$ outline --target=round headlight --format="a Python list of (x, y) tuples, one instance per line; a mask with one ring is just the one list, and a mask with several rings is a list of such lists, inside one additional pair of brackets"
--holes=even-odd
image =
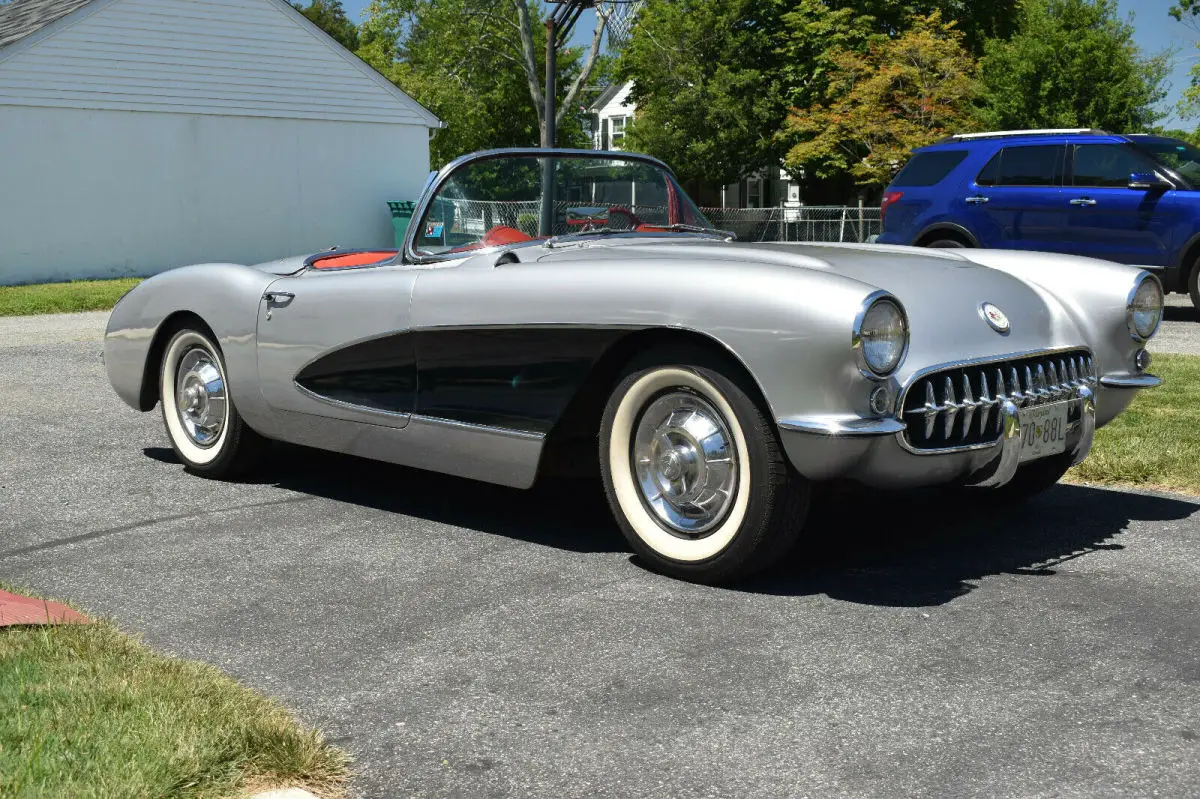
[(859, 347), (863, 364), (876, 375), (887, 376), (896, 370), (900, 364), (907, 348), (909, 333), (905, 314), (896, 301), (885, 297), (872, 302), (861, 315), (855, 334), (855, 343)]
[(1147, 275), (1141, 279), (1130, 296), (1127, 308), (1127, 322), (1131, 335), (1140, 340), (1146, 340), (1154, 335), (1162, 319), (1164, 302), (1163, 291), (1157, 279)]

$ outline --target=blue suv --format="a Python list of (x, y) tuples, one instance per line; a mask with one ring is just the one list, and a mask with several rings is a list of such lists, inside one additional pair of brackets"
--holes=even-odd
[(918, 150), (885, 191), (883, 199), (883, 231), (878, 243), (942, 247), (979, 247), (1034, 250), (1090, 256), (1138, 266), (1157, 273), (1167, 291), (1188, 292), (1195, 307), (1200, 307), (1200, 149), (1180, 140), (1152, 135), (1117, 135), (1097, 130), (1076, 129), (1002, 132), (955, 135)]

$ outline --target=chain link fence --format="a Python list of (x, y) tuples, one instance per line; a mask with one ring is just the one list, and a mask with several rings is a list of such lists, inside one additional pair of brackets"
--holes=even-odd
[(702, 208), (701, 210), (715, 227), (735, 233), (739, 241), (762, 242), (867, 242), (882, 232), (881, 209), (877, 207), (835, 206), (802, 206), (795, 208), (772, 208), (750, 209), (726, 208)]

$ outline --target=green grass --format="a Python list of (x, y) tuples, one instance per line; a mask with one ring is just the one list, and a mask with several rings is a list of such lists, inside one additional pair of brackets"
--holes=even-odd
[(1122, 415), (1097, 432), (1093, 450), (1087, 459), (1068, 473), (1067, 479), (1081, 482), (1128, 485), (1200, 495), (1200, 356), (1156, 355), (1151, 372), (1162, 377), (1165, 382), (1162, 387), (1142, 392)]
[(228, 797), (244, 795), (250, 788), (303, 787), (325, 796), (342, 796), (346, 774), (346, 755), (325, 744), (318, 733), (304, 728), (278, 704), (242, 686), (212, 666), (161, 656), (104, 621), (88, 625), (0, 628), (0, 797)]
[(17, 286), (0, 286), (0, 316), (9, 316), (72, 312), (111, 309), (124, 294), (140, 282), (142, 278), (120, 278), (122, 279), (78, 281)]

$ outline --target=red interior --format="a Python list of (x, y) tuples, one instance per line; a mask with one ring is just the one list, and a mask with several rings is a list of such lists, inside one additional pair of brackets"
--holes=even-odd
[(328, 256), (317, 259), (312, 262), (313, 269), (327, 269), (351, 267), (381, 263), (392, 259), (398, 254), (398, 250), (381, 250), (343, 254), (332, 253)]

